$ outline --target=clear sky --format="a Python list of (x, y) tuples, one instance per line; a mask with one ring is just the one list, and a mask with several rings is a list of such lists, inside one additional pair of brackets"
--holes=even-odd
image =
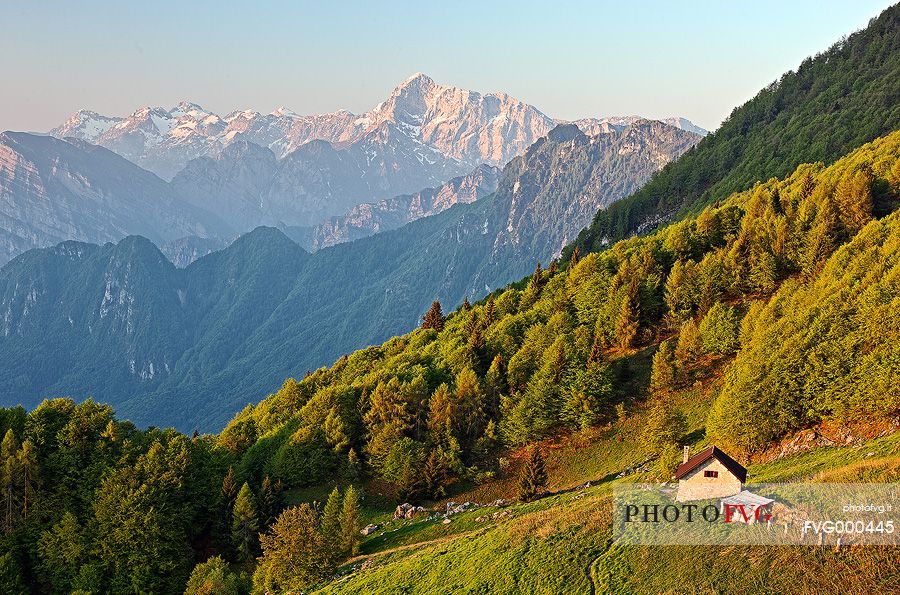
[(299, 113), (317, 113), (343, 108), (362, 113), (386, 97), (392, 88), (417, 70), (440, 82), (480, 91), (504, 91), (558, 118), (632, 114), (654, 117), (681, 115), (713, 130), (733, 109), (807, 56), (823, 50), (844, 35), (861, 28), (891, 2), (880, 0), (683, 1), (679, 2), (602, 1), (568, 2), (497, 1), (255, 2), (85, 0), (0, 0), (0, 129), (47, 131), (80, 107), (111, 115), (125, 115), (146, 104), (169, 107), (186, 98), (219, 113), (248, 108), (267, 112), (283, 105)]

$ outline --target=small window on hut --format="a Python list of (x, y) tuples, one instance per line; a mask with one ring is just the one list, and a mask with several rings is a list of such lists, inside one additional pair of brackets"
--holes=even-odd
[(718, 471), (709, 470), (705, 470), (707, 471), (704, 471), (704, 477), (709, 478), (717, 478), (718, 476)]

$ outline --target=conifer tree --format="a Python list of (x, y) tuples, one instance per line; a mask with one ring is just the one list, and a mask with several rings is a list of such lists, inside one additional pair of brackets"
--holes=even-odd
[(639, 326), (639, 315), (636, 307), (632, 305), (632, 300), (626, 297), (623, 301), (619, 311), (615, 329), (616, 342), (620, 349), (627, 349), (633, 346)]
[(599, 332), (595, 337), (592, 343), (591, 350), (588, 357), (587, 363), (588, 365), (602, 362), (605, 358), (603, 350), (603, 340)]
[(669, 391), (675, 383), (676, 378), (675, 355), (673, 340), (669, 339), (662, 342), (653, 357), (652, 364), (650, 386), (651, 391), (655, 393)]
[(670, 312), (676, 317), (683, 318), (690, 315), (697, 307), (701, 300), (701, 291), (698, 267), (691, 259), (685, 262), (679, 261), (675, 262), (666, 280), (665, 287), (665, 300)]
[(833, 251), (838, 240), (839, 229), (837, 208), (832, 200), (826, 199), (816, 214), (812, 229), (808, 233), (805, 238), (801, 256), (801, 262), (803, 273), (808, 279), (819, 273), (827, 258)]
[(482, 328), (480, 322), (476, 321), (472, 328), (469, 338), (469, 343), (476, 366), (480, 374), (485, 372), (490, 362), (490, 354), (487, 348)]
[(873, 202), (872, 192), (873, 178), (871, 171), (867, 168), (863, 168), (854, 172), (845, 174), (835, 190), (835, 198), (840, 207), (839, 211), (845, 226), (851, 235), (856, 233), (867, 223), (872, 220)]
[(494, 417), (498, 409), (501, 396), (508, 392), (505, 363), (502, 354), (497, 354), (494, 358), (485, 376), (484, 389), (486, 397), (485, 406), (485, 412), (489, 418)]
[(470, 447), (483, 427), (484, 417), (483, 407), (484, 393), (476, 373), (469, 368), (465, 368), (456, 376), (453, 397), (452, 417), (451, 424), (455, 436), (464, 447)]
[(520, 473), (518, 483), (518, 497), (521, 501), (526, 502), (534, 500), (543, 490), (546, 486), (548, 481), (548, 476), (543, 457), (539, 448), (533, 447)]
[(445, 321), (440, 302), (435, 300), (427, 313), (423, 316), (422, 321), (421, 328), (426, 329), (433, 329), (439, 332), (443, 330)]
[(777, 261), (774, 255), (767, 251), (764, 251), (751, 258), (750, 264), (749, 281), (750, 289), (766, 293), (770, 293), (774, 291), (778, 277), (778, 266)]
[(34, 495), (39, 485), (39, 471), (36, 452), (32, 442), (26, 439), (22, 444), (19, 454), (19, 466), (22, 476), (22, 514), (23, 518), (27, 518), (31, 507), (34, 501)]
[(493, 295), (489, 295), (485, 308), (484, 322), (487, 327), (490, 327), (495, 321), (495, 301)]
[(680, 444), (684, 437), (687, 428), (685, 416), (679, 411), (669, 407), (662, 401), (656, 400), (651, 407), (640, 438), (641, 446), (650, 454), (660, 454), (668, 446)]
[(360, 519), (359, 496), (357, 492), (352, 485), (346, 489), (343, 500), (340, 517), (341, 545), (341, 550), (345, 556), (352, 556), (358, 554), (359, 541)]
[(572, 252), (567, 266), (567, 270), (571, 271), (578, 263), (580, 256), (580, 249), (577, 245)]
[(675, 350), (676, 361), (682, 366), (690, 364), (702, 353), (702, 343), (699, 330), (696, 323), (692, 317), (682, 324), (678, 338)]
[(336, 486), (330, 494), (323, 510), (321, 521), (321, 531), (323, 539), (328, 550), (332, 561), (335, 565), (342, 556), (342, 537), (340, 521), (342, 502), (339, 490)]
[(540, 261), (538, 261), (535, 270), (532, 275), (530, 282), (530, 286), (535, 289), (539, 289), (541, 287), (543, 280), (543, 272)]
[(269, 475), (265, 475), (261, 484), (258, 496), (259, 510), (259, 519), (263, 530), (269, 526), (277, 518), (278, 509), (275, 492)]
[(437, 449), (431, 451), (422, 470), (422, 484), (425, 494), (432, 499), (436, 499), (445, 496), (445, 488), (447, 481), (447, 470), (443, 460), (442, 453)]
[(233, 466), (229, 466), (223, 481), (221, 489), (221, 495), (227, 509), (232, 509), (238, 491), (235, 474)]
[(441, 444), (448, 436), (452, 435), (452, 425), (454, 418), (454, 401), (453, 396), (449, 387), (446, 383), (442, 383), (437, 388), (430, 398), (428, 424), (432, 441), (436, 444)]
[(352, 483), (357, 483), (360, 479), (362, 471), (361, 462), (355, 448), (350, 448), (347, 454), (346, 466), (345, 471), (346, 480)]
[(548, 272), (551, 277), (555, 275), (558, 271), (559, 270), (558, 261), (556, 260), (552, 260)]
[(464, 311), (468, 311), (471, 307), (470, 303), (467, 296), (464, 296), (464, 301), (462, 305), (462, 310)]
[(258, 515), (255, 500), (249, 485), (245, 482), (241, 488), (235, 501), (232, 524), (232, 539), (237, 552), (239, 561), (248, 562), (252, 559), (255, 553), (259, 527)]

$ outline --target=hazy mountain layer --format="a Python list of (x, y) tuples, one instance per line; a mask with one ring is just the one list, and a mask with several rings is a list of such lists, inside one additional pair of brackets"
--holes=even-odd
[(451, 306), (520, 278), (541, 260), (547, 263), (600, 206), (608, 204), (651, 176), (665, 158), (673, 158), (692, 145), (695, 135), (660, 123), (643, 121), (614, 134), (587, 137), (574, 126), (561, 126), (504, 169), (497, 193), (469, 204), (460, 204), (392, 231), (308, 253), (275, 228), (260, 228), (223, 249), (203, 257), (183, 269), (175, 268), (151, 242), (133, 237), (103, 247), (73, 242), (22, 254), (0, 270), (0, 393), (32, 406), (48, 394), (90, 395), (114, 404), (123, 414), (139, 423), (215, 429), (246, 401), (263, 397), (266, 390), (283, 379), (330, 362), (344, 352), (378, 342), (413, 327), (434, 298)]

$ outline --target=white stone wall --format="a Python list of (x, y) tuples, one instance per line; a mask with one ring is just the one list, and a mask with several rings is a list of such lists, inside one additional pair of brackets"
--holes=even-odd
[[(711, 458), (684, 477), (679, 482), (677, 500), (681, 502), (695, 500), (718, 498), (731, 496), (740, 492), (743, 484), (720, 462), (716, 458)], [(718, 478), (704, 477), (704, 471), (718, 471)]]

